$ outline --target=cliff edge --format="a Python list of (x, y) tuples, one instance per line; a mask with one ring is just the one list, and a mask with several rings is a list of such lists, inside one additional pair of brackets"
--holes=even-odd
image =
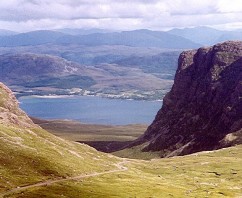
[(26, 113), (19, 108), (19, 104), (16, 98), (10, 89), (2, 83), (0, 81), (0, 124), (4, 124), (13, 125), (11, 124), (17, 125), (21, 127), (33, 128), (38, 128), (38, 125), (35, 125), (32, 121), (26, 114)]
[(178, 68), (176, 72), (174, 84), (170, 92), (165, 96), (162, 107), (157, 114), (154, 121), (148, 128), (146, 132), (131, 145), (143, 145), (142, 151), (161, 151), (161, 157), (167, 157), (177, 155), (183, 155), (205, 150), (212, 150), (241, 143), (242, 131), (242, 41), (229, 41), (207, 48), (201, 48), (197, 50), (186, 51), (181, 54), (178, 61)]

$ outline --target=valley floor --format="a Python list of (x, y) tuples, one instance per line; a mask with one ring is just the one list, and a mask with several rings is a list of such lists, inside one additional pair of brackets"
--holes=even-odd
[(95, 148), (100, 151), (107, 152), (113, 152), (121, 149), (138, 137), (143, 134), (148, 126), (146, 125), (135, 124), (133, 125), (119, 125), (121, 126), (107, 125), (84, 124), (77, 121), (57, 120), (46, 120), (35, 118), (31, 118), (34, 122), (46, 130), (55, 135), (62, 138), (69, 140), (87, 144), (90, 146)]

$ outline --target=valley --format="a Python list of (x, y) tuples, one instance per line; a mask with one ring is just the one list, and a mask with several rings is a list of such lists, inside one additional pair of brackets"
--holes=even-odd
[[(241, 164), (242, 162), (242, 147), (238, 146), (214, 151), (197, 153), (192, 155), (160, 159), (144, 160), (134, 160), (115, 157), (112, 155), (99, 152), (89, 146), (62, 139), (52, 135), (44, 130), (33, 124), (23, 112), (18, 109), (17, 104), (11, 96), (9, 90), (5, 88), (1, 90), (1, 109), (0, 140), (1, 144), (0, 183), (0, 196), (5, 198), (10, 197), (22, 197), (26, 198), (43, 197), (111, 197), (156, 197), (207, 197), (239, 197), (242, 193), (242, 174)], [(58, 132), (62, 128), (69, 126), (64, 122), (54, 121), (49, 124), (42, 120), (34, 120), (43, 126), (48, 126), (50, 130), (54, 127), (59, 127)], [(72, 131), (80, 123), (72, 123), (74, 126), (68, 129)], [(97, 130), (90, 128), (94, 126), (86, 126), (85, 129), (89, 131)], [(13, 119), (14, 115), (18, 117), (19, 122)], [(121, 131), (128, 128), (118, 128)], [(106, 127), (103, 131), (108, 131)], [(141, 132), (137, 131), (137, 135)]]
[[(212, 46), (185, 51), (180, 54), (181, 46), (194, 48), (201, 45), (195, 42), (196, 37), (191, 41), (164, 33), (153, 31), (139, 30), (139, 31), (75, 36), (67, 36), (63, 33), (43, 31), (16, 35), (0, 40), (2, 47), (0, 59), (0, 77), (14, 92), (0, 82), (0, 197), (6, 198), (63, 197), (86, 197), (107, 198), (124, 197), (242, 197), (242, 186), (241, 105), (241, 58), (242, 46), (240, 41), (229, 41)], [(91, 106), (94, 111), (92, 118), (105, 119), (105, 112), (98, 113), (98, 107), (90, 105), (102, 97), (113, 98), (114, 105), (110, 108), (102, 108), (109, 114), (110, 109), (118, 115), (118, 121), (124, 119), (132, 121), (124, 126), (118, 122), (112, 125), (86, 123), (70, 120), (61, 120), (66, 117), (50, 120), (30, 117), (18, 107), (31, 108), (31, 103), (39, 105), (44, 97), (45, 108), (39, 106), (37, 110), (44, 110), (44, 114), (57, 110), (62, 110), (57, 114), (67, 116), (70, 107), (66, 95), (78, 105), (73, 108), (80, 114), (80, 107)], [(139, 106), (131, 105), (129, 111), (143, 109), (140, 118), (145, 118), (145, 112), (152, 108), (145, 108), (145, 103), (156, 103), (148, 100), (163, 100), (162, 108), (148, 121), (137, 124), (126, 115), (122, 115), (123, 107), (114, 103), (134, 100), (115, 100), (120, 99), (138, 99)], [(58, 108), (53, 108), (46, 101), (55, 98), (63, 99)], [(90, 103), (78, 103), (81, 96), (87, 99)], [(30, 98), (29, 105), (24, 104), (22, 96)], [(61, 45), (63, 51), (71, 53), (60, 54)], [(182, 32), (173, 30), (174, 35)], [(170, 43), (162, 40), (164, 36)], [(145, 35), (146, 42), (141, 42)], [(127, 39), (128, 34), (133, 39)], [(39, 39), (33, 41), (36, 35)], [(84, 96), (80, 95), (91, 95), (96, 97)], [(185, 38), (187, 32), (182, 33)], [(103, 39), (98, 40), (98, 35)], [(126, 38), (124, 44), (122, 38)], [(51, 103), (57, 103), (56, 99)]]

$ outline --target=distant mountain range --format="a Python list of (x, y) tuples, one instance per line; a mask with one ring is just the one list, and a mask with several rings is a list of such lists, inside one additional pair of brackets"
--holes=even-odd
[(109, 33), (114, 31), (102, 29), (93, 28), (91, 29), (86, 29), (70, 28), (63, 28), (61, 29), (55, 29), (55, 31), (60, 32), (71, 35), (85, 35), (97, 33)]
[(112, 45), (120, 45), (138, 47), (152, 47), (172, 49), (178, 49), (195, 48), (201, 46), (185, 38), (164, 32), (160, 32), (147, 30), (140, 30), (120, 32), (106, 33), (95, 33), (84, 35), (74, 35), (66, 34), (61, 32), (45, 30), (40, 31), (36, 31), (18, 34), (17, 35), (5, 36), (0, 37), (0, 46), (5, 47), (23, 46), (30, 45), (37, 45), (49, 43), (54, 44), (60, 45), (75, 44), (89, 46)]
[(76, 44), (92, 46), (107, 45), (121, 45), (137, 47), (152, 47), (172, 49), (177, 49), (194, 48), (199, 45), (185, 38), (164, 32), (153, 31), (147, 30), (137, 30), (133, 31), (129, 31), (108, 33), (98, 33), (86, 35), (76, 36), (72, 36), (67, 35), (63, 37), (56, 40), (56, 43), (61, 44)]
[(39, 30), (41, 31), (36, 31), (18, 34), (8, 36), (4, 36), (0, 37), (0, 46), (7, 47), (23, 46), (30, 45), (38, 45), (48, 43), (53, 43), (58, 39), (66, 35), (65, 34), (60, 32), (59, 32), (44, 30)]
[(13, 31), (2, 29), (0, 29), (0, 36), (8, 36), (18, 34), (18, 33)]
[(242, 30), (230, 31), (223, 31), (207, 27), (205, 27), (201, 26), (201, 27), (190, 28), (178, 29), (173, 29), (169, 31), (168, 32), (168, 33), (186, 38), (196, 43), (199, 43), (203, 45), (211, 45), (215, 44), (219, 42), (223, 42), (229, 40), (242, 40)]
[(109, 30), (97, 29), (91, 29), (87, 30), (83, 29), (57, 29), (52, 31), (48, 30), (42, 30), (17, 34), (19, 33), (6, 30), (0, 30), (0, 46), (7, 47), (22, 46), (35, 45), (39, 45), (48, 43), (60, 45), (73, 44), (89, 46), (114, 45), (120, 45), (138, 47), (153, 47), (169, 49), (190, 49), (208, 45), (210, 45), (228, 40), (242, 40), (242, 30), (230, 31), (223, 31), (207, 27), (194, 27), (196, 28), (173, 29), (167, 32), (161, 31), (153, 31), (144, 29), (140, 30), (113, 32)]

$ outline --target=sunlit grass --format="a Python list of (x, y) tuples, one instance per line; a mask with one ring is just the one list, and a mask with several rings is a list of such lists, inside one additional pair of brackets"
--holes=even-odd
[[(242, 146), (238, 146), (211, 152), (203, 152), (187, 156), (159, 159), (155, 159), (147, 161), (143, 160), (135, 160), (127, 159), (127, 163), (123, 165), (129, 168), (127, 171), (123, 171), (96, 176), (78, 180), (71, 180), (57, 183), (47, 186), (32, 188), (26, 190), (15, 194), (11, 194), (5, 197), (21, 197), (25, 198), (36, 197), (92, 197), (96, 198), (109, 197), (158, 197), (215, 197), (238, 197), (242, 196)], [(82, 167), (79, 167), (79, 171), (83, 171)], [(106, 169), (114, 169), (111, 166)], [(96, 163), (97, 167), (102, 164)], [(102, 170), (97, 168), (97, 172)], [(61, 171), (70, 171), (67, 169)], [(110, 160), (108, 157), (106, 160)]]

